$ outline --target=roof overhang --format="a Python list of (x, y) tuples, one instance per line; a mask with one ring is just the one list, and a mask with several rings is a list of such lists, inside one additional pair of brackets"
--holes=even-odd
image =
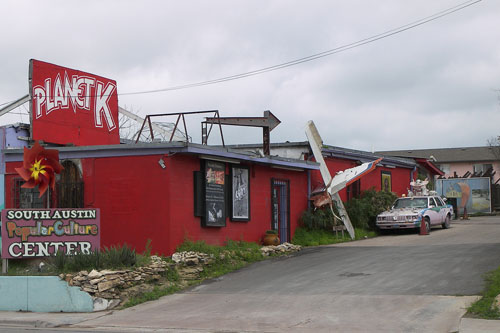
[(415, 158), (415, 161), (424, 167), (432, 173), (439, 176), (443, 176), (446, 174), (442, 171), (432, 162), (431, 161), (424, 158)]
[[(50, 147), (59, 150), (60, 159), (96, 158), (111, 157), (157, 155), (167, 155), (178, 153), (197, 155), (201, 158), (209, 160), (211, 156), (214, 160), (238, 161), (242, 163), (254, 163), (268, 165), (272, 167), (296, 171), (313, 170), (319, 170), (319, 164), (315, 162), (293, 159), (266, 156), (262, 157), (257, 157), (225, 148), (182, 142), (171, 142), (167, 143), (148, 143), (109, 145), (58, 147)], [(5, 157), (5, 162), (18, 162), (23, 160), (23, 149), (4, 149), (2, 151)]]

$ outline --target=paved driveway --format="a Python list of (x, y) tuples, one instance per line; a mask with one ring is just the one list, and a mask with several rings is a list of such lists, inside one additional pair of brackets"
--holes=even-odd
[(428, 236), (409, 234), (398, 234), (339, 245), (310, 248), (295, 256), (258, 263), (214, 281), (207, 282), (191, 290), (85, 322), (78, 325), (115, 329), (121, 328), (192, 330), (197, 331), (324, 332), (452, 332), (458, 330), (459, 321), (467, 306), (483, 288), (482, 274), (500, 265), (500, 217), (473, 218), (468, 222), (455, 222), (449, 230), (436, 229)]

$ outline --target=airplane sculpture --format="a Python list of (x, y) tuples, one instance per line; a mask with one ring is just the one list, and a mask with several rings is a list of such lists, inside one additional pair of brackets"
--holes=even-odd
[(337, 208), (341, 219), (351, 238), (354, 239), (355, 237), (354, 229), (338, 192), (347, 186), (353, 183), (364, 175), (374, 170), (382, 158), (376, 160), (371, 162), (364, 163), (356, 167), (350, 168), (338, 173), (332, 178), (323, 157), (321, 149), (323, 143), (318, 131), (313, 121), (308, 121), (306, 128), (306, 133), (311, 149), (316, 160), (320, 165), (320, 170), (324, 183), (327, 184), (325, 193), (317, 194), (313, 198), (315, 205), (319, 205), (323, 206), (328, 204), (334, 216), (338, 218), (333, 210), (333, 202), (335, 202)]

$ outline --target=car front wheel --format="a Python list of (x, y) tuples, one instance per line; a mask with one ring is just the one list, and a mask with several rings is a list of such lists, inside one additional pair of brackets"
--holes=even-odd
[(444, 229), (448, 229), (450, 226), (450, 215), (447, 215), (444, 222), (442, 224), (442, 228)]

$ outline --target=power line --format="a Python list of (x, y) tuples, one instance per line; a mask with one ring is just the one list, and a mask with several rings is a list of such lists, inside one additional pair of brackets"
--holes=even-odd
[(118, 95), (131, 95), (155, 93), (191, 88), (219, 83), (257, 75), (304, 63), (345, 51), (389, 37), (419, 26), (438, 19), (473, 5), (483, 0), (470, 0), (463, 3), (410, 23), (387, 31), (361, 40), (312, 55), (272, 66), (267, 67), (252, 71), (211, 80), (159, 89), (135, 92), (121, 93)]
[[(483, 0), (470, 0), (441, 11), (434, 14), (396, 28), (351, 43), (305, 57), (251, 71), (215, 79), (188, 84), (169, 87), (158, 89), (123, 93), (119, 93), (118, 96), (132, 95), (147, 94), (171, 91), (191, 88), (215, 84), (244, 78), (282, 69), (329, 56), (384, 39), (433, 21), (461, 10), (478, 3)], [(96, 97), (94, 96), (68, 96), (71, 97)], [(2, 106), (13, 102), (8, 102), (0, 104)], [(103, 94), (101, 97), (108, 96)]]

